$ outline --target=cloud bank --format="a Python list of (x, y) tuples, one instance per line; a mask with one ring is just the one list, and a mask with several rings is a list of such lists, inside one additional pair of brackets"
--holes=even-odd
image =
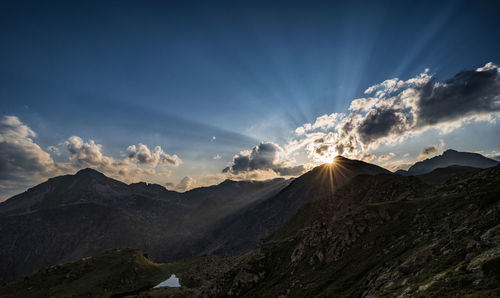
[(316, 161), (321, 161), (325, 156), (339, 154), (355, 158), (363, 158), (367, 151), (378, 148), (382, 144), (396, 144), (408, 137), (419, 134), (430, 129), (437, 129), (443, 132), (449, 132), (468, 122), (479, 121), (495, 121), (500, 112), (500, 70), (498, 66), (490, 62), (483, 67), (473, 70), (461, 71), (451, 78), (443, 82), (438, 82), (427, 70), (415, 77), (405, 81), (397, 78), (388, 80), (365, 89), (365, 94), (370, 97), (356, 99), (351, 102), (348, 113), (335, 113), (318, 117), (314, 123), (307, 123), (299, 127), (295, 131), (298, 137), (287, 144), (286, 148), (292, 152), (304, 147), (309, 157)]

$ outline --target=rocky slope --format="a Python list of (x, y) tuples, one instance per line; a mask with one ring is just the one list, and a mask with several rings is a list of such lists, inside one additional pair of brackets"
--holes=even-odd
[(268, 200), (259, 201), (244, 208), (221, 221), (211, 233), (201, 240), (208, 245), (209, 251), (220, 254), (229, 254), (233, 255), (244, 253), (255, 247), (261, 239), (267, 236), (282, 225), (296, 213), (304, 204), (332, 194), (336, 190), (352, 178), (358, 175), (367, 174), (371, 175), (391, 172), (378, 166), (360, 161), (337, 156), (333, 164), (327, 164), (317, 167), (305, 174), (293, 180), (290, 185)]
[(463, 176), (453, 178), (435, 187), (427, 185), (417, 178), (394, 175), (358, 176), (332, 195), (306, 205), (285, 225), (268, 238), (203, 293), (207, 296), (264, 297), (377, 297), (483, 296), (500, 296), (500, 196), (500, 165)]
[(128, 185), (109, 178), (99, 172), (86, 168), (76, 174), (56, 177), (0, 204), (0, 280), (14, 280), (42, 267), (94, 255), (111, 248), (135, 247), (144, 250), (156, 261), (168, 261), (197, 255), (205, 251), (205, 245), (198, 240), (207, 234), (219, 220), (252, 203), (272, 197), (290, 182), (283, 179), (270, 180), (262, 182), (234, 181), (226, 181), (216, 186), (198, 189), (183, 193), (172, 192), (159, 185), (140, 183)]

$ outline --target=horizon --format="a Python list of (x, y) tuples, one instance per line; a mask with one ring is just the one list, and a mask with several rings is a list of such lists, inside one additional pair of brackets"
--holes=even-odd
[[(173, 191), (179, 193), (184, 193), (198, 188), (218, 186), (228, 181), (235, 182), (263, 182), (272, 181), (278, 179), (286, 180), (298, 178), (300, 176), (281, 176), (260, 180), (262, 179), (236, 179), (226, 178), (225, 180), (212, 184), (192, 187), (192, 188), (183, 190), (171, 189), (164, 185), (154, 183), (150, 183), (146, 181), (125, 182), (108, 176), (104, 173), (96, 169), (89, 167), (82, 168), (73, 173), (67, 173), (66, 176), (75, 176), (82, 172), (90, 170), (105, 176), (107, 178), (116, 180), (130, 186), (134, 184), (156, 185), (161, 187), (168, 191)], [(366, 162), (362, 160), (350, 159), (340, 155), (336, 155), (331, 162), (323, 163), (315, 166), (302, 174), (302, 175), (317, 168), (328, 166), (335, 166), (335, 159), (339, 157), (348, 160), (352, 160)], [(436, 155), (420, 160), (416, 161), (414, 165), (429, 160), (431, 160), (436, 157), (443, 156), (447, 152), (472, 153), (481, 154), (477, 152), (461, 152), (451, 148), (443, 150), (441, 154)], [(397, 173), (404, 169), (397, 169), (392, 171), (381, 166), (383, 169), (387, 170), (393, 174), (400, 174)], [(0, 199), (0, 203), (25, 192), (23, 191), (15, 195), (4, 199)], [(500, 156), (491, 159), (498, 162), (500, 165)], [(53, 178), (60, 177), (58, 176), (48, 178), (46, 181), (41, 182), (40, 184), (47, 182)], [(26, 191), (39, 185), (30, 186), (24, 191)], [(461, 165), (452, 165), (448, 167), (459, 166)], [(444, 169), (442, 168), (436, 168), (435, 170)]]
[(416, 162), (442, 154), (446, 148), (497, 158), (500, 154), (500, 76), (499, 3), (484, 1), (474, 3), (450, 1), (396, 2), (392, 1), (342, 2), (225, 1), (210, 3), (200, 1), (176, 2), (100, 2), (70, 3), (58, 1), (3, 1), (0, 5), (2, 47), (0, 54), (0, 110), (0, 202), (52, 177), (72, 173), (89, 166), (112, 178), (129, 183), (144, 181), (182, 192), (197, 187), (215, 185), (225, 180), (261, 180), (297, 177), (318, 165), (330, 162), (338, 155), (375, 164), (392, 171), (407, 169)]

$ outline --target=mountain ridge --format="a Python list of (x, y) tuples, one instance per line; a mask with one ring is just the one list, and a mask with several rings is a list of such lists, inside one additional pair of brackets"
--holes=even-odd
[[(0, 294), (10, 297), (20, 293), (36, 293), (40, 290), (61, 293), (73, 285), (72, 295), (98, 295), (106, 286), (109, 293), (122, 293), (125, 285), (135, 297), (317, 297), (436, 297), (449, 296), (496, 297), (500, 291), (500, 234), (499, 209), (500, 165), (490, 168), (473, 170), (460, 168), (459, 173), (434, 186), (427, 184), (418, 176), (406, 176), (383, 173), (375, 175), (363, 174), (354, 177), (336, 189), (334, 193), (306, 203), (284, 224), (260, 242), (256, 248), (245, 254), (237, 257), (202, 256), (173, 263), (155, 265), (165, 269), (161, 274), (166, 278), (171, 273), (179, 276), (181, 288), (151, 288), (160, 279), (148, 264), (143, 276), (131, 275), (126, 283), (121, 272), (132, 272), (134, 264), (114, 253), (109, 257), (120, 262), (119, 272), (108, 271), (107, 267), (97, 270), (102, 262), (89, 267), (94, 272), (106, 271), (108, 282), (91, 289), (79, 286), (89, 282), (94, 273), (81, 273), (80, 269), (67, 270), (93, 258), (87, 258), (55, 268), (50, 267), (23, 280), (0, 287)], [(58, 276), (62, 282), (48, 286), (44, 279), (53, 276)], [(144, 260), (142, 253), (131, 250), (133, 254)], [(326, 168), (318, 167), (316, 172), (324, 172)], [(305, 193), (295, 193), (299, 197)]]
[[(132, 246), (144, 250), (155, 260), (163, 262), (204, 254), (236, 255), (248, 252), (285, 223), (303, 206), (319, 199), (331, 197), (337, 190), (354, 177), (366, 175), (393, 175), (379, 166), (338, 156), (332, 164), (323, 164), (292, 180), (275, 179), (266, 181), (238, 181), (226, 180), (217, 185), (198, 188), (182, 193), (171, 191), (160, 185), (140, 182), (127, 184), (108, 177), (94, 169), (82, 169), (74, 175), (66, 175), (52, 178), (0, 204), (0, 242), (0, 279), (9, 280), (28, 274), (37, 268), (101, 252), (106, 249)], [(422, 181), (442, 181), (470, 172), (451, 168), (423, 177), (415, 176)], [(39, 243), (35, 250), (31, 243)]]
[(409, 168), (406, 172), (400, 170), (399, 174), (415, 175), (419, 175), (428, 173), (437, 168), (442, 168), (454, 165), (466, 166), (478, 168), (485, 168), (492, 167), (498, 164), (499, 162), (495, 160), (486, 157), (478, 153), (464, 152), (460, 152), (456, 150), (452, 149), (448, 149), (443, 152), (443, 154), (417, 162)]

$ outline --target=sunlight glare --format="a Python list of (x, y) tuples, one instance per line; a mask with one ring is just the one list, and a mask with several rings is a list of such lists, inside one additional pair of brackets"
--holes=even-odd
[(315, 161), (316, 161), (323, 164), (325, 163), (329, 163), (329, 164), (333, 163), (335, 158), (337, 155), (337, 154), (333, 148), (333, 145), (326, 150), (327, 151), (320, 153), (322, 154), (317, 153), (314, 157)]

